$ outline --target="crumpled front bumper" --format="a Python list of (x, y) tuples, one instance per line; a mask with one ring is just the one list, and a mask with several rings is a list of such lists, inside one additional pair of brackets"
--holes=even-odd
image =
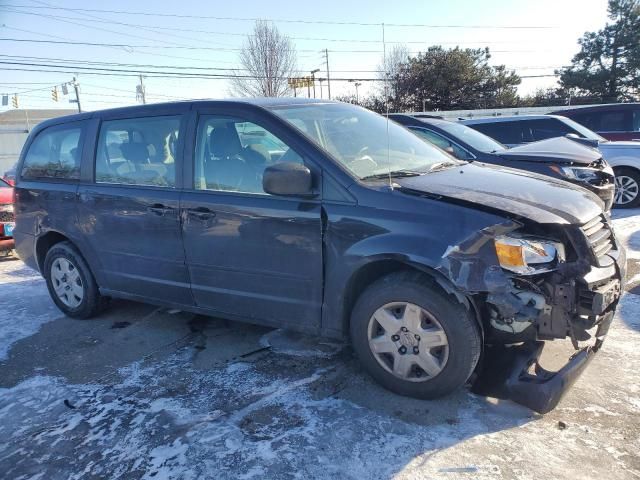
[[(543, 414), (554, 409), (567, 391), (579, 377), (602, 346), (611, 325), (624, 285), (626, 274), (626, 256), (624, 248), (619, 248), (615, 255), (614, 262), (608, 269), (594, 268), (582, 279), (583, 288), (593, 293), (590, 309), (590, 313), (598, 318), (596, 330), (592, 344), (576, 351), (562, 368), (555, 372), (544, 369), (540, 364), (540, 358), (545, 345), (545, 341), (531, 341), (514, 345), (490, 345), (485, 347), (482, 362), (472, 387), (473, 392), (481, 395), (511, 400)], [(607, 284), (601, 283), (606, 279)]]
[(567, 364), (556, 372), (549, 371), (540, 366), (539, 362), (545, 343), (540, 341), (511, 346), (495, 345), (485, 348), (482, 370), (474, 382), (472, 392), (482, 395), (511, 400), (542, 414), (547, 413), (555, 408), (564, 395), (586, 368), (602, 345), (614, 316), (614, 311), (608, 311), (597, 328), (595, 344), (576, 351), (570, 358)]

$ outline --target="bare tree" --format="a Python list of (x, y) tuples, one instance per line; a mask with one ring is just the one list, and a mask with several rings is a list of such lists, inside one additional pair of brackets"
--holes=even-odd
[(276, 26), (260, 19), (255, 23), (253, 33), (249, 35), (239, 55), (239, 59), (244, 71), (231, 80), (233, 94), (240, 96), (250, 96), (281, 97), (290, 93), (287, 79), (293, 76), (296, 69), (297, 57), (295, 47), (288, 37), (280, 33)]
[(377, 77), (383, 82), (380, 89), (383, 96), (388, 96), (395, 97), (397, 89), (397, 83), (402, 67), (408, 63), (410, 53), (407, 47), (401, 44), (397, 44), (388, 50), (377, 68)]

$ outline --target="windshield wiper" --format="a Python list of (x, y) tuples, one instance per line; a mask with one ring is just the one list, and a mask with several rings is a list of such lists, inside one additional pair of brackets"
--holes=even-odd
[(369, 175), (361, 178), (360, 180), (364, 181), (369, 180), (383, 179), (391, 177), (407, 177), (418, 176), (424, 174), (424, 172), (420, 172), (405, 170), (393, 170), (388, 172), (376, 174)]
[(430, 166), (429, 171), (430, 172), (431, 172), (443, 169), (451, 166), (455, 166), (459, 164), (455, 162), (446, 161), (442, 162), (439, 162), (434, 164)]

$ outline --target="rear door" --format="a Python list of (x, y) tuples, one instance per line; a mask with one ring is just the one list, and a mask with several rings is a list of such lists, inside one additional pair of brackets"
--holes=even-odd
[[(280, 326), (290, 326), (301, 329), (318, 327), (320, 323), (322, 296), (322, 234), (320, 189), (321, 175), (319, 170), (305, 155), (301, 139), (268, 117), (246, 109), (206, 107), (200, 110), (193, 125), (195, 145), (186, 179), (191, 184), (182, 197), (184, 245), (196, 305), (230, 316)], [(313, 198), (277, 197), (265, 193), (262, 188), (262, 175), (265, 168), (278, 162), (305, 163), (312, 171), (318, 195)]]
[(119, 113), (103, 117), (95, 136), (95, 154), (90, 174), (91, 181), (80, 186), (78, 207), (79, 221), (89, 247), (98, 260), (102, 287), (134, 296), (187, 305), (193, 305), (181, 236), (179, 209), (183, 141), (186, 125), (186, 107), (179, 106), (161, 110), (153, 110), (145, 114)]

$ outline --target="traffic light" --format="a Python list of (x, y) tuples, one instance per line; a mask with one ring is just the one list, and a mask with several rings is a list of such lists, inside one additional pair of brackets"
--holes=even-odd
[(13, 108), (18, 108), (18, 98), (17, 94), (14, 94), (12, 98), (12, 104)]
[(58, 95), (57, 86), (55, 87), (53, 87), (52, 91), (51, 89), (52, 99), (53, 101), (58, 102)]

